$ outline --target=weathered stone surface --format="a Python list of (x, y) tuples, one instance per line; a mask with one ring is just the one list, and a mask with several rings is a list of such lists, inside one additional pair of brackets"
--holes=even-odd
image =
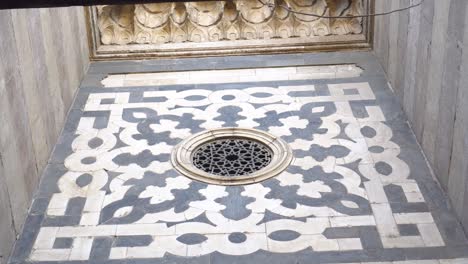
[[(376, 19), (375, 53), (388, 74), (389, 81), (400, 99), (417, 138), (441, 184), (449, 194), (454, 207), (465, 227), (468, 228), (468, 142), (468, 125), (466, 117), (468, 109), (467, 91), (468, 37), (468, 27), (467, 14), (468, 2), (458, 0), (436, 1), (423, 1), (423, 5), (400, 14), (399, 16), (380, 17)], [(378, 10), (384, 9), (388, 2), (400, 2), (400, 6), (407, 5), (406, 1), (388, 1), (376, 0)], [(392, 24), (399, 23), (398, 31), (387, 30), (384, 24)], [(396, 34), (402, 36), (396, 44), (392, 40)], [(400, 74), (392, 74), (396, 67), (400, 69)], [(396, 60), (392, 54), (401, 54)]]
[[(288, 0), (281, 2), (269, 0), (262, 2), (253, 0), (243, 1), (228, 2), (220, 1), (204, 2), (164, 3), (143, 4), (119, 6), (97, 6), (98, 21), (96, 21), (100, 32), (101, 43), (105, 45), (115, 44), (122, 45), (133, 43), (143, 44), (147, 43), (160, 44), (164, 43), (199, 42), (214, 42), (224, 40), (242, 40), (301, 37), (307, 37), (334, 35), (359, 34), (363, 31), (362, 18), (336, 19), (318, 18), (290, 12), (280, 6), (286, 6), (300, 12), (316, 14), (326, 14), (332, 16), (341, 16), (361, 14), (364, 10), (363, 0), (343, 1), (330, 1), (322, 0), (310, 2), (301, 0)], [(274, 7), (268, 5), (277, 5)]]
[[(468, 102), (468, 86), (466, 85), (468, 82), (468, 52), (464, 52), (462, 58), (461, 73), (460, 86), (458, 90), (456, 108), (453, 141), (456, 142), (453, 147), (451, 155), (452, 157), (450, 167), (448, 186), (453, 204), (455, 208), (462, 216), (462, 220), (465, 226), (468, 226), (468, 164), (467, 160), (468, 154), (468, 138), (467, 134), (468, 128)], [(465, 33), (463, 43), (463, 49), (468, 51), (468, 16), (466, 16), (465, 23)]]
[(74, 34), (72, 27), (83, 33), (84, 23), (83, 8), (55, 9), (0, 11), (0, 55), (2, 62), (0, 66), (0, 238), (0, 264), (6, 263), (15, 238), (21, 230), (42, 171), (46, 164), (52, 149), (62, 128), (65, 117), (88, 63), (86, 40), (86, 34)]
[(0, 229), (0, 233), (2, 237), (0, 241), (0, 263), (6, 263), (9, 253), (14, 241), (15, 237), (15, 230), (13, 225), (13, 221), (11, 213), (10, 197), (4, 180), (3, 171), (3, 163), (1, 155), (0, 157), (0, 213)]
[(264, 1), (252, 0), (235, 0), (233, 1), (216, 1), (165, 3), (153, 3), (130, 5), (106, 5), (89, 8), (92, 15), (90, 21), (91, 29), (97, 37), (93, 41), (93, 56), (97, 58), (122, 57), (144, 58), (153, 57), (185, 57), (241, 54), (259, 54), (285, 52), (290, 53), (295, 51), (300, 52), (315, 50), (348, 50), (352, 47), (361, 48), (370, 47), (370, 19), (350, 16), (364, 14), (374, 0), (268, 0)]

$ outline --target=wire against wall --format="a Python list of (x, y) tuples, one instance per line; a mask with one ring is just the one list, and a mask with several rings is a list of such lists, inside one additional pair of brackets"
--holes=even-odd
[(307, 13), (293, 10), (293, 9), (287, 6), (283, 5), (277, 5), (273, 3), (266, 3), (261, 0), (256, 0), (259, 1), (262, 5), (270, 7), (272, 9), (277, 8), (275, 7), (280, 7), (292, 13), (320, 18), (336, 19), (340, 19), (359, 18), (372, 17), (388, 15), (393, 13), (400, 12), (414, 8), (419, 6), (423, 4), (425, 0), (420, 0), (420, 2), (403, 8), (395, 9), (387, 12), (368, 14), (362, 15), (358, 15), (336, 16), (330, 16)]

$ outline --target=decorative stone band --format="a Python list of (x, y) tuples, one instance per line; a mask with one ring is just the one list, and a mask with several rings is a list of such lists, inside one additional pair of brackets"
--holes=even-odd
[[(171, 159), (174, 168), (182, 174), (192, 179), (212, 184), (223, 185), (240, 185), (257, 183), (278, 175), (286, 169), (293, 160), (293, 154), (291, 148), (280, 138), (263, 131), (253, 129), (241, 128), (222, 128), (204, 131), (187, 138), (174, 148)], [(271, 151), (271, 162), (263, 168), (248, 175), (243, 175), (226, 177), (208, 173), (196, 167), (193, 163), (192, 157), (195, 150), (206, 143), (225, 138), (230, 138), (250, 140), (255, 141), (268, 147)]]
[[(263, 0), (234, 0), (228, 1), (179, 2), (129, 5), (113, 5), (90, 7), (90, 21), (95, 57), (144, 57), (153, 56), (160, 57), (216, 55), (279, 52), (292, 52), (309, 49), (331, 50), (369, 47), (370, 20), (351, 16), (366, 14), (372, 9), (372, 0)], [(304, 13), (343, 17), (338, 19), (322, 18), (304, 15)], [(300, 13), (292, 12), (281, 7), (285, 7)], [(276, 7), (268, 6), (273, 3)]]

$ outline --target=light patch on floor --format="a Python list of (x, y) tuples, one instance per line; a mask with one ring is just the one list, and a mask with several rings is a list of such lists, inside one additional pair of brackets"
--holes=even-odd
[(101, 81), (104, 87), (142, 86), (167, 85), (198, 84), (221, 83), (251, 82), (264, 81), (295, 80), (327, 79), (346, 78), (359, 77), (363, 70), (355, 64), (345, 64), (341, 65), (311, 66), (284, 67), (245, 69), (221, 70), (191, 71), (169, 72), (145, 73), (117, 74), (110, 75)]

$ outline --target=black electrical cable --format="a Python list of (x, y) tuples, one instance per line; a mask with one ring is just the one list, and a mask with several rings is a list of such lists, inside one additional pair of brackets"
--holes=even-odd
[(360, 18), (372, 17), (388, 15), (394, 13), (403, 11), (414, 8), (423, 4), (425, 0), (420, 0), (420, 2), (403, 8), (396, 9), (386, 12), (369, 14), (361, 15), (357, 15), (335, 16), (330, 16), (314, 14), (297, 11), (294, 10), (287, 6), (282, 5), (278, 5), (271, 3), (265, 3), (261, 0), (256, 0), (258, 1), (263, 5), (272, 8), (280, 7), (292, 13), (320, 18), (335, 19), (339, 19)]

